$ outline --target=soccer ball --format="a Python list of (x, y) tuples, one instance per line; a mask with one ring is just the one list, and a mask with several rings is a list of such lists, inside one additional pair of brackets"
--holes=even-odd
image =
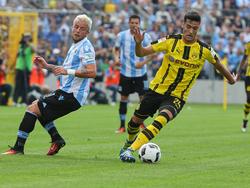
[(159, 146), (157, 144), (153, 143), (148, 143), (141, 146), (141, 148), (139, 150), (139, 158), (142, 162), (149, 163), (155, 163), (159, 161), (160, 161), (161, 156), (161, 152)]

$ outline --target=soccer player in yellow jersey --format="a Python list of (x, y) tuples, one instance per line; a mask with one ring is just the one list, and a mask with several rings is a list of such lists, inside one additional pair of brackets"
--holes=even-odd
[[(161, 66), (150, 84), (149, 91), (144, 96), (139, 106), (135, 111), (133, 116), (129, 122), (127, 130), (129, 136), (120, 152), (120, 159), (124, 162), (135, 162), (135, 159), (132, 153), (150, 140), (154, 138), (167, 123), (177, 116), (184, 105), (190, 91), (201, 70), (205, 60), (208, 60), (221, 74), (227, 78), (229, 84), (234, 84), (238, 78), (238, 76), (232, 74), (221, 64), (215, 51), (208, 45), (202, 42), (197, 39), (197, 33), (200, 27), (201, 17), (197, 12), (191, 11), (185, 14), (183, 28), (183, 34), (170, 35), (157, 41), (146, 47), (142, 47), (141, 43), (144, 37), (136, 27), (134, 30), (134, 39), (136, 42), (135, 50), (137, 56), (142, 57), (158, 52), (164, 52), (165, 54)], [(152, 123), (139, 133), (139, 125), (150, 116), (152, 117), (158, 110), (158, 114)]]
[(238, 75), (241, 75), (246, 69), (245, 80), (245, 88), (247, 99), (244, 109), (244, 116), (242, 128), (242, 132), (246, 132), (247, 128), (248, 119), (248, 115), (250, 111), (250, 57), (249, 59), (250, 53), (250, 42), (248, 42), (245, 46), (245, 50), (244, 55), (240, 64), (238, 71)]

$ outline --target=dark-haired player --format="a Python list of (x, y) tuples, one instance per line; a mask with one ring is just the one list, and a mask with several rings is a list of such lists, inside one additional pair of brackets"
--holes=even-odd
[[(152, 58), (148, 57), (148, 58), (137, 57), (134, 50), (136, 44), (134, 40), (133, 32), (135, 28), (139, 29), (140, 25), (140, 17), (136, 15), (132, 15), (129, 19), (129, 29), (118, 33), (114, 49), (114, 58), (116, 64), (120, 64), (120, 75), (119, 86), (118, 90), (121, 96), (120, 99), (119, 113), (120, 119), (120, 126), (115, 133), (121, 133), (125, 132), (125, 125), (127, 109), (128, 99), (129, 95), (135, 92), (138, 93), (140, 100), (145, 92), (148, 88), (147, 69), (146, 63)], [(151, 37), (146, 33), (142, 43), (142, 44), (145, 47), (151, 44)]]
[[(183, 107), (190, 91), (204, 64), (205, 60), (207, 60), (224, 76), (225, 76), (230, 84), (234, 84), (237, 80), (237, 76), (231, 74), (220, 62), (213, 48), (197, 39), (197, 34), (200, 27), (201, 19), (200, 15), (197, 12), (191, 11), (185, 14), (182, 34), (170, 35), (155, 42), (152, 45), (145, 48), (141, 45), (144, 35), (137, 29), (133, 30), (136, 43), (135, 51), (137, 56), (142, 57), (158, 52), (164, 52), (165, 54), (161, 66), (150, 84), (149, 91), (144, 96), (140, 104), (139, 108), (135, 110), (134, 114), (128, 124), (128, 137), (123, 148), (120, 150), (120, 159), (124, 162), (135, 162), (135, 159), (132, 153), (150, 140), (154, 138), (167, 123), (177, 116)], [(150, 116), (154, 115), (158, 110), (158, 114), (152, 123), (146, 127), (143, 131), (139, 133), (139, 125)]]

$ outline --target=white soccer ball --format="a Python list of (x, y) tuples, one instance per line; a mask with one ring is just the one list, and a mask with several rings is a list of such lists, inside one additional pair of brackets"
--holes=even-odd
[(147, 144), (142, 145), (140, 149), (139, 150), (139, 158), (142, 162), (149, 163), (155, 163), (160, 161), (161, 155), (160, 147), (157, 144), (153, 143), (145, 143)]

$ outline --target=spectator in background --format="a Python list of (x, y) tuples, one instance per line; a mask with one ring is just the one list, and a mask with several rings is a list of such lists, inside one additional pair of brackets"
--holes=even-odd
[(105, 83), (106, 89), (111, 91), (112, 92), (111, 97), (111, 105), (115, 105), (115, 104), (117, 101), (117, 94), (119, 82), (120, 74), (119, 67), (118, 67), (113, 63), (115, 62), (111, 62), (111, 63), (108, 69), (106, 70), (105, 75)]
[(59, 47), (59, 43), (63, 42), (62, 41), (61, 37), (57, 32), (55, 23), (52, 22), (50, 26), (50, 31), (47, 35), (46, 38), (51, 44), (52, 49), (57, 48)]
[(235, 37), (233, 36), (232, 35), (229, 39), (229, 44), (227, 49), (226, 49), (228, 61), (228, 66), (230, 71), (236, 73), (236, 70), (240, 62), (241, 58), (241, 49), (237, 48), (236, 49), (235, 42)]
[(6, 68), (5, 63), (6, 58), (6, 54), (3, 48), (2, 50), (1, 48), (0, 53), (0, 105), (7, 105), (8, 103), (9, 98), (11, 93), (12, 88), (10, 84), (5, 83)]
[(238, 12), (233, 22), (232, 23), (232, 27), (233, 25), (234, 32), (237, 37), (239, 36), (241, 32), (244, 32), (242, 31), (246, 28), (246, 24), (245, 20), (240, 17), (239, 13)]
[(69, 17), (70, 16), (65, 16), (64, 18), (63, 16), (62, 22), (59, 27), (58, 32), (58, 33), (60, 36), (63, 43), (68, 45), (71, 41), (70, 34), (70, 26), (68, 25)]
[[(15, 86), (13, 98), (14, 104), (15, 105), (19, 106), (20, 103), (24, 105), (26, 105), (27, 101), (27, 94), (29, 87), (30, 79), (30, 75), (32, 67), (32, 55), (35, 51), (34, 47), (31, 45), (32, 39), (29, 33), (27, 33), (23, 35), (19, 44), (19, 48), (17, 56), (16, 67)], [(19, 101), (19, 97), (21, 97), (21, 101)]]

